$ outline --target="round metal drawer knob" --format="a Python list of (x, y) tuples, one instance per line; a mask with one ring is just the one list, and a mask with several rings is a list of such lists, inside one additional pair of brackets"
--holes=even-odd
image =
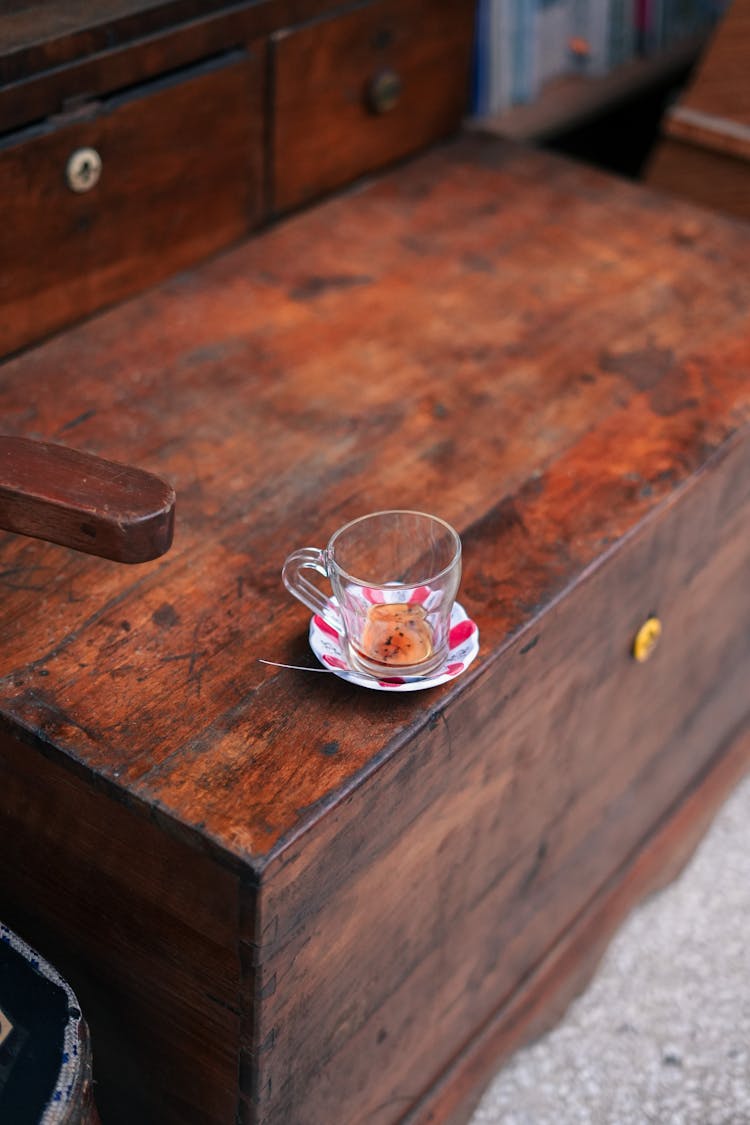
[(367, 92), (367, 101), (371, 110), (378, 114), (384, 114), (394, 109), (400, 100), (402, 89), (402, 83), (399, 75), (391, 69), (385, 69), (376, 74), (370, 81)]
[(102, 168), (102, 161), (100, 155), (94, 148), (86, 147), (74, 151), (69, 158), (66, 167), (66, 180), (70, 189), (78, 194), (91, 190), (99, 181)]
[(633, 655), (636, 661), (642, 663), (648, 660), (652, 654), (662, 633), (662, 624), (658, 617), (652, 615), (644, 623), (637, 632), (633, 644)]

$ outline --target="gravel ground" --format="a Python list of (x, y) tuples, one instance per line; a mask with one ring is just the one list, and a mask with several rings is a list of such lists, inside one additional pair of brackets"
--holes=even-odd
[(750, 781), (747, 777), (726, 803), (688, 866), (674, 883), (638, 907), (615, 937), (593, 981), (556, 1028), (529, 1047), (517, 1053), (493, 1081), (471, 1121), (471, 1125), (750, 1125)]

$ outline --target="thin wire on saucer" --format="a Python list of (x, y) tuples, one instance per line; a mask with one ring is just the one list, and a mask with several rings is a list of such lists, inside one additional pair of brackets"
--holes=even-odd
[(267, 660), (261, 658), (257, 658), (260, 663), (286, 669), (333, 674), (333, 670), (329, 668), (291, 665)]

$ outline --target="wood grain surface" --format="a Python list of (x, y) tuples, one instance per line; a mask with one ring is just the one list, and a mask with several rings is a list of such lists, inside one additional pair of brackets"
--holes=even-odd
[[(92, 844), (108, 814), (154, 827), (153, 858), (138, 863), (124, 907), (153, 896), (162, 836), (177, 897), (192, 895), (189, 853), (195, 856), (199, 892), (219, 872), (227, 927), (217, 939), (237, 993), (206, 1094), (180, 1095), (182, 1070), (198, 1067), (198, 1046), (176, 1066), (153, 1121), (233, 1121), (208, 1105), (236, 1059), (238, 1119), (248, 1123), (316, 1122), (393, 1123), (430, 1100), (427, 1092), (665, 819), (747, 718), (750, 617), (747, 524), (750, 446), (749, 231), (744, 226), (541, 152), (477, 137), (441, 148), (360, 191), (328, 202), (0, 367), (0, 405), (7, 433), (69, 443), (152, 471), (173, 483), (181, 500), (173, 549), (135, 571), (30, 540), (0, 536), (0, 710), (6, 735), (0, 768), (21, 780), (0, 812), (26, 842), (50, 814), (61, 777), (91, 796), (91, 827), (59, 869), (68, 871), (82, 850), (96, 871), (106, 864)], [(258, 658), (312, 666), (305, 611), (281, 587), (282, 560), (296, 546), (321, 545), (347, 519), (390, 506), (434, 511), (463, 535), (465, 571), (459, 598), (480, 629), (480, 658), (462, 678), (433, 691), (402, 696), (356, 689), (333, 676), (271, 668)], [(7, 901), (22, 923), (51, 935), (70, 912), (46, 892), (40, 851), (31, 848)], [(66, 930), (71, 956), (105, 997), (128, 975), (135, 937), (110, 952), (81, 928)], [(186, 1026), (178, 984), (170, 979), (159, 993), (163, 1023), (151, 1029), (148, 1088), (184, 1039), (166, 1025)], [(664, 636), (650, 663), (641, 668), (628, 655), (636, 628), (654, 611), (664, 619)], [(196, 956), (176, 944), (175, 965), (201, 997)], [(151, 1013), (146, 984), (132, 992), (131, 1030)], [(43, 757), (54, 773), (37, 796), (30, 780)], [(170, 932), (178, 908), (166, 902), (160, 923)]]

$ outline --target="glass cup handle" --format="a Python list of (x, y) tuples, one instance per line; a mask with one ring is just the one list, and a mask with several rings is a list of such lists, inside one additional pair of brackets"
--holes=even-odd
[(301, 572), (305, 569), (313, 569), (326, 578), (330, 578), (326, 562), (326, 552), (317, 548), (301, 548), (288, 556), (282, 570), (282, 580), (288, 591), (316, 614), (337, 630), (341, 628), (341, 618), (320, 590)]

